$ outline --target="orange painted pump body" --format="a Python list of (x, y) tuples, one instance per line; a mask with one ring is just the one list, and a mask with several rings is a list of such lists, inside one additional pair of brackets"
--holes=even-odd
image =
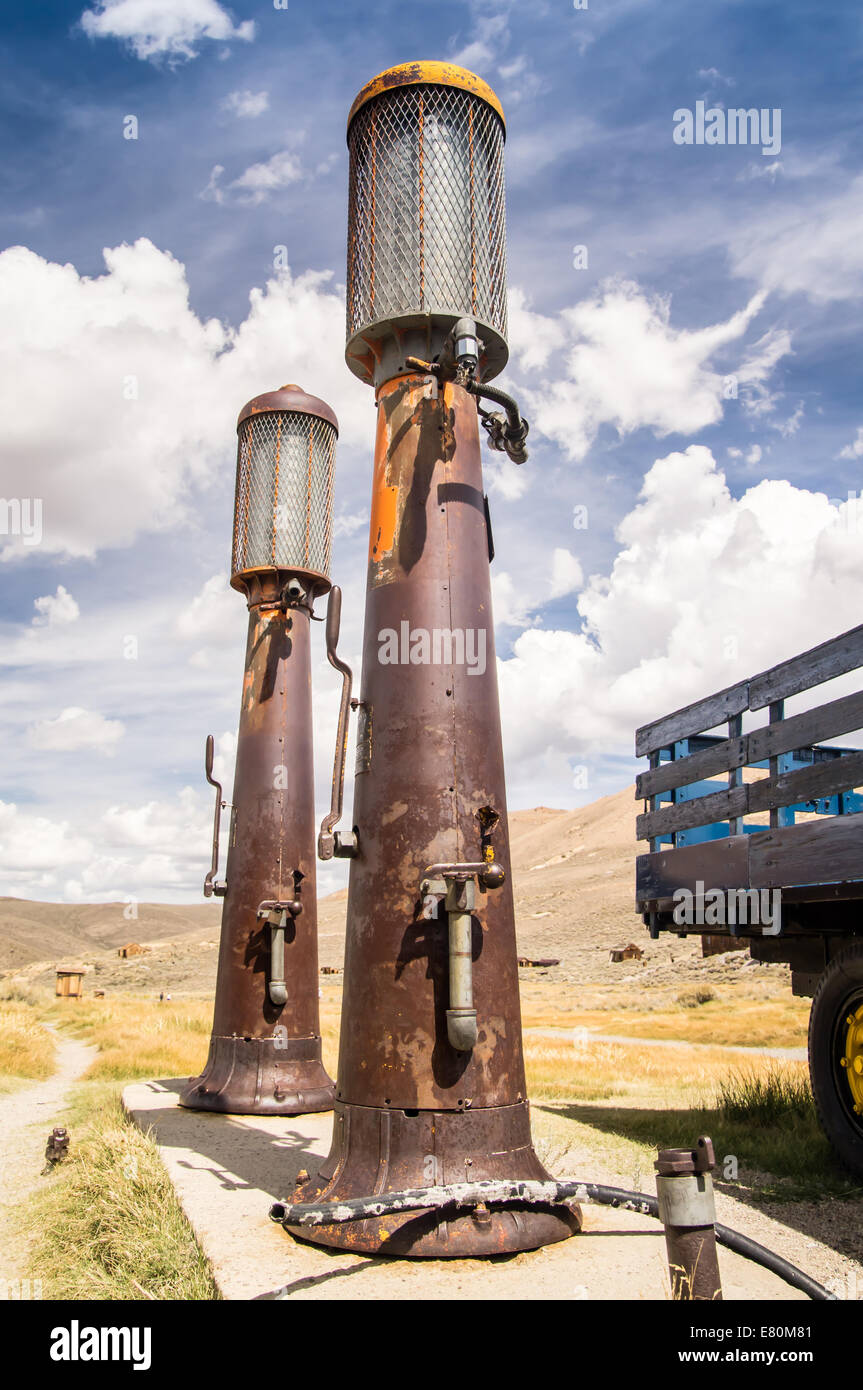
[[(426, 1185), (492, 1178), (546, 1178), (532, 1146), (525, 1083), (490, 581), (489, 550), (476, 403), (461, 386), (411, 374), (392, 379), (379, 390), (354, 810), (360, 852), (351, 862), (341, 1037), (333, 1149), (320, 1174), (294, 1199), (325, 1202)], [(467, 1214), (401, 1214), (298, 1231), (305, 1239), (352, 1249), (437, 1257), (487, 1254), (530, 1248), (568, 1237), (578, 1226), (577, 1214), (566, 1209), (494, 1210), (482, 1222)], [(427, 866), (481, 859), (480, 809), (490, 805), (501, 817), (493, 833), (494, 858), (508, 869), (504, 886), (477, 894), (471, 925), (473, 985), (479, 1035), (471, 1052), (455, 1050), (447, 1035), (448, 971), (447, 916), (442, 902), (427, 916), (421, 887)]]

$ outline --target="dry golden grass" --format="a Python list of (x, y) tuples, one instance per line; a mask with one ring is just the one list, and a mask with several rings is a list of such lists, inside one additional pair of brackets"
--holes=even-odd
[[(574, 1100), (614, 1101), (619, 1104), (643, 1103), (652, 1107), (696, 1105), (728, 1075), (735, 1061), (718, 1048), (706, 1048), (694, 1054), (687, 1049), (653, 1046), (639, 1049), (637, 1044), (594, 1042), (575, 1031), (571, 1039), (525, 1038), (525, 1055), (529, 1094), (539, 1100), (563, 1101)], [(757, 1075), (767, 1074), (773, 1064), (770, 1059), (757, 1057), (749, 1064)], [(789, 1070), (806, 1074), (805, 1063), (789, 1063)]]
[(103, 999), (84, 998), (71, 1008), (65, 1004), (55, 1005), (50, 1012), (53, 1020), (64, 1025), (66, 1030), (99, 1048), (99, 1054), (86, 1073), (86, 1080), (122, 1080), (193, 1076), (200, 1072), (206, 1060), (212, 1021), (212, 1002), (207, 999), (191, 999), (161, 1003), (140, 996), (119, 994)]
[(714, 986), (716, 997), (693, 1007), (692, 1001), (682, 1003), (694, 990), (663, 991), (648, 1008), (644, 1007), (644, 991), (623, 992), (619, 986), (607, 991), (595, 991), (589, 1008), (561, 1007), (563, 990), (556, 986), (556, 1000), (546, 991), (523, 989), (523, 1023), (525, 1027), (585, 1028), (594, 1033), (728, 1046), (767, 1047), (806, 1047), (810, 1000), (793, 997), (786, 988), (774, 995), (750, 997), (732, 986)]
[(27, 1081), (47, 1079), (54, 1070), (55, 1046), (51, 1034), (38, 1023), (32, 1004), (8, 999), (0, 1002), (0, 1090), (12, 1090)]
[[(86, 998), (73, 1004), (57, 1002), (46, 1009), (47, 1015), (67, 1031), (98, 1047), (100, 1052), (84, 1076), (87, 1081), (117, 1081), (194, 1076), (201, 1072), (206, 1060), (212, 1026), (213, 1004), (209, 997), (189, 997), (160, 1003), (149, 996), (115, 993), (103, 999)], [(337, 1062), (340, 994), (339, 986), (324, 986), (321, 1010), (324, 1063), (334, 1076)]]

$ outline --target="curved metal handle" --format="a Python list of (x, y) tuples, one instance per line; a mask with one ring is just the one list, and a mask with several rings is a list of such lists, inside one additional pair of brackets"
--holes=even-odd
[(325, 630), (328, 662), (343, 675), (343, 680), (335, 750), (330, 811), (322, 820), (318, 841), (318, 854), (321, 860), (328, 860), (334, 857), (336, 850), (336, 837), (332, 830), (342, 817), (344, 784), (352, 679), (352, 669), (336, 654), (340, 628), (341, 606), (342, 595), (339, 586), (333, 586), (329, 594)]
[(216, 789), (211, 867), (205, 879), (203, 891), (205, 897), (225, 896), (227, 889), (227, 883), (215, 881), (218, 868), (221, 809), (223, 805), (222, 784), (212, 777), (214, 761), (214, 735), (207, 735), (205, 749), (205, 772), (207, 782)]

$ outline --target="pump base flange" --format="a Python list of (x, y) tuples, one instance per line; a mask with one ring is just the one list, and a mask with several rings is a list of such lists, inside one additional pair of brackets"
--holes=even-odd
[[(532, 1148), (528, 1103), (465, 1111), (418, 1111), (350, 1105), (336, 1101), (332, 1149), (318, 1175), (293, 1193), (293, 1203), (326, 1203), (418, 1187), (494, 1179), (546, 1180), (549, 1176)], [(402, 1213), (323, 1226), (286, 1227), (295, 1236), (307, 1242), (356, 1252), (416, 1258), (456, 1258), (485, 1257), (534, 1249), (568, 1238), (581, 1230), (581, 1211), (577, 1205), (538, 1207), (491, 1204), (487, 1211), (447, 1209)]]
[(212, 1036), (207, 1065), (201, 1075), (191, 1079), (180, 1094), (179, 1104), (185, 1108), (235, 1114), (288, 1115), (314, 1113), (333, 1109), (334, 1086), (321, 1061), (321, 1037), (293, 1039)]

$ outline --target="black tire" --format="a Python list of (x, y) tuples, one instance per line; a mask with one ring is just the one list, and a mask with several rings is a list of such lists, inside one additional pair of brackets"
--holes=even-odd
[(863, 1004), (863, 942), (846, 949), (830, 963), (820, 980), (811, 1007), (808, 1040), (810, 1078), (818, 1117), (827, 1136), (843, 1163), (858, 1176), (863, 1176), (863, 1114), (854, 1114), (854, 1102), (847, 1076), (841, 1065), (847, 1034), (847, 1017)]

